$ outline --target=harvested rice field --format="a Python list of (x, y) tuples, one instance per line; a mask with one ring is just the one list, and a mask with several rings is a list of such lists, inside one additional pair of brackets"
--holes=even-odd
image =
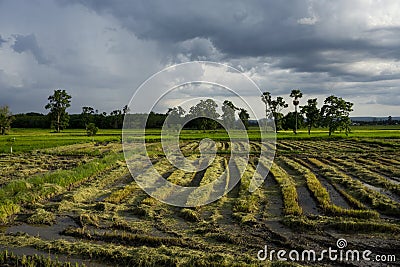
[[(5, 266), (235, 266), (400, 266), (400, 153), (397, 139), (389, 139), (384, 142), (367, 142), (361, 139), (325, 140), (278, 140), (274, 163), (262, 186), (252, 193), (248, 191), (249, 181), (256, 168), (258, 154), (262, 145), (255, 140), (250, 143), (252, 153), (244, 175), (229, 193), (211, 204), (194, 208), (181, 208), (167, 205), (147, 195), (136, 183), (128, 169), (119, 142), (91, 142), (40, 149), (14, 154), (0, 154), (0, 216), (1, 222), (0, 247), (0, 263)], [(165, 179), (182, 186), (196, 186), (209, 183), (228, 168), (227, 176), (233, 177), (239, 174), (236, 164), (228, 164), (230, 143), (220, 140), (216, 145), (218, 152), (213, 162), (204, 170), (192, 173), (180, 170), (169, 164), (162, 152), (161, 143), (149, 143), (148, 149), (153, 165)], [(337, 239), (346, 239), (348, 249), (372, 252), (371, 258), (384, 255), (388, 259), (384, 265), (376, 260), (332, 261), (326, 255), (318, 260), (278, 261), (275, 254), (272, 259), (260, 260), (258, 256), (267, 245), (269, 251), (310, 250), (321, 251), (330, 247), (337, 249)], [(199, 157), (199, 141), (184, 140), (180, 145), (184, 155), (195, 160)], [(134, 163), (146, 167), (147, 161), (138, 155)], [(159, 188), (157, 194), (169, 194), (168, 188)], [(198, 196), (193, 196), (191, 201), (196, 201)]]

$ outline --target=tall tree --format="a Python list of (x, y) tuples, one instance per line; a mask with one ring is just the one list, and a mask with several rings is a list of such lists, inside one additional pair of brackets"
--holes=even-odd
[(295, 124), (294, 133), (297, 134), (298, 122), (298, 114), (297, 107), (299, 104), (299, 97), (300, 99), (303, 95), (302, 92), (298, 89), (294, 89), (296, 90), (292, 90), (290, 96), (291, 98), (295, 98), (293, 100), (293, 104), (295, 107)]
[(272, 99), (270, 92), (266, 92), (268, 91), (262, 93), (261, 98), (265, 105), (265, 111), (266, 117), (267, 119), (271, 119), (273, 116), (271, 109), (271, 105)]
[(300, 112), (306, 116), (306, 124), (308, 129), (308, 133), (310, 136), (311, 128), (314, 127), (318, 127), (318, 126), (320, 119), (320, 111), (317, 106), (318, 105), (317, 101), (317, 97), (313, 99), (308, 99), (307, 104), (308, 105), (302, 106), (300, 108)]
[(223, 113), (222, 115), (222, 119), (224, 123), (227, 128), (231, 129), (234, 127), (235, 123), (235, 111), (239, 109), (231, 102), (232, 101), (226, 100), (223, 102), (222, 109)]
[(6, 133), (10, 128), (12, 120), (12, 114), (10, 111), (8, 106), (6, 105), (7, 106), (0, 107), (0, 131), (1, 135), (5, 135)]
[(189, 111), (189, 116), (193, 117), (194, 118), (196, 117), (195, 121), (196, 121), (197, 128), (203, 130), (209, 129), (213, 130), (217, 128), (217, 121), (216, 121), (220, 116), (216, 110), (218, 106), (214, 100), (210, 99), (205, 99), (207, 100), (200, 100), (200, 102), (196, 105), (191, 107)]
[(242, 108), (240, 108), (240, 111), (238, 117), (239, 115), (239, 118), (242, 122), (245, 127), (245, 129), (248, 129), (249, 125), (249, 120), (250, 116), (247, 110)]
[(82, 111), (81, 115), (82, 121), (86, 129), (88, 125), (90, 123), (91, 123), (93, 118), (92, 118), (94, 113), (95, 113), (94, 109), (92, 107), (88, 107), (84, 106), (86, 107), (82, 107)]
[(52, 124), (55, 128), (58, 133), (63, 129), (68, 126), (69, 118), (69, 116), (66, 110), (69, 106), (70, 108), (71, 96), (64, 90), (55, 90), (53, 95), (52, 95), (48, 97), (49, 102), (45, 107), (46, 109), (50, 109), (50, 113), (49, 114), (52, 120)]
[(180, 127), (182, 123), (183, 117), (186, 112), (181, 106), (176, 106), (178, 107), (169, 108), (166, 114), (167, 118), (166, 122), (170, 127), (177, 126), (175, 127)]
[(115, 129), (122, 128), (123, 122), (123, 111), (121, 110), (113, 110), (110, 114), (110, 121), (111, 127)]
[(324, 100), (324, 105), (321, 109), (321, 116), (323, 125), (328, 127), (329, 131), (329, 136), (337, 130), (344, 130), (346, 135), (352, 130), (350, 129), (351, 121), (349, 115), (352, 110), (353, 103), (345, 101), (344, 99), (331, 95)]
[(275, 99), (272, 99), (271, 94), (268, 92), (264, 92), (261, 97), (263, 102), (265, 103), (266, 109), (266, 116), (269, 120), (273, 117), (275, 125), (275, 129), (277, 133), (281, 128), (281, 127), (280, 123), (283, 117), (283, 115), (281, 112), (283, 109), (288, 107), (288, 105), (284, 100), (283, 98), (279, 96)]

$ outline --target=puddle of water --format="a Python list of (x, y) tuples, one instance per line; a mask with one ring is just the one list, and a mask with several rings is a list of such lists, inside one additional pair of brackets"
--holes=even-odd
[(7, 234), (20, 232), (25, 233), (32, 236), (38, 236), (45, 240), (53, 240), (59, 238), (65, 239), (70, 241), (74, 241), (76, 239), (60, 235), (61, 232), (66, 228), (70, 226), (75, 227), (79, 227), (72, 218), (68, 217), (60, 217), (55, 224), (51, 226), (45, 225), (32, 225), (26, 224), (14, 225), (6, 228), (5, 233)]

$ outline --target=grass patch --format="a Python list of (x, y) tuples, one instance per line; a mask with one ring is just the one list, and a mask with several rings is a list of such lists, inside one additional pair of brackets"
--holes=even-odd
[(27, 220), (28, 223), (33, 224), (43, 224), (52, 225), (55, 221), (56, 218), (54, 214), (43, 209), (37, 209), (34, 214), (30, 216)]

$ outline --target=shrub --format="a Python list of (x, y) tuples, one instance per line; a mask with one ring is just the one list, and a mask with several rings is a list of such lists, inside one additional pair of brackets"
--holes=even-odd
[(89, 123), (86, 128), (87, 135), (90, 136), (95, 136), (97, 133), (99, 129), (98, 128), (94, 123)]

